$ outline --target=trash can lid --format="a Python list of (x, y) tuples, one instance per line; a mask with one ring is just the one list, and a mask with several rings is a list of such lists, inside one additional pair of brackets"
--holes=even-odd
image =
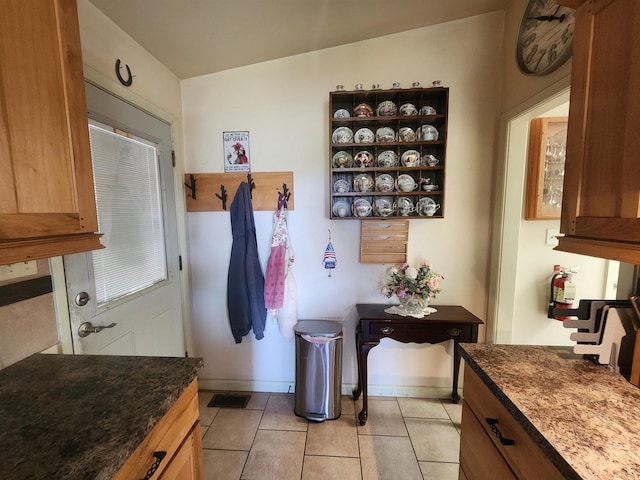
[(296, 334), (315, 336), (334, 337), (339, 336), (342, 332), (342, 324), (337, 322), (326, 320), (299, 320), (296, 324), (294, 328)]

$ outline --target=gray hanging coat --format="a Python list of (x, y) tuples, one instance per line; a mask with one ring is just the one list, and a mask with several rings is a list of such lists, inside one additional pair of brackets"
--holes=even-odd
[(231, 205), (230, 214), (233, 240), (228, 275), (227, 302), (228, 313), (231, 330), (236, 343), (241, 343), (243, 336), (247, 335), (252, 328), (256, 339), (263, 339), (266, 319), (266, 310), (264, 300), (264, 278), (259, 259), (256, 238), (254, 216), (250, 196), (250, 189), (248, 183), (242, 181)]

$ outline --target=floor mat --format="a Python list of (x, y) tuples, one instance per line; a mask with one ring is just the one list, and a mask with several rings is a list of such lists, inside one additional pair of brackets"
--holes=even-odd
[(252, 395), (238, 394), (215, 394), (207, 406), (210, 407), (233, 408), (245, 408), (249, 401)]

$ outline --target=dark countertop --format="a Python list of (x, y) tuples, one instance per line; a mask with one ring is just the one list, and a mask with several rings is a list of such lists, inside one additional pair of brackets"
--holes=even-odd
[(640, 389), (631, 384), (621, 374), (609, 372), (605, 367), (571, 354), (572, 348), (530, 346), (474, 344), (460, 344), (461, 355), (561, 472), (568, 478), (587, 480), (637, 480), (640, 474)]
[(0, 450), (2, 457), (0, 464), (0, 479), (66, 479), (109, 479), (116, 473), (145, 437), (166, 413), (196, 376), (203, 364), (202, 359), (190, 358), (60, 355), (36, 354), (0, 371)]

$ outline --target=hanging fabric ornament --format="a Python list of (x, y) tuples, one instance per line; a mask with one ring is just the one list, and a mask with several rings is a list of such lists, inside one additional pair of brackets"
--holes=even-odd
[(337, 259), (334, 248), (331, 242), (331, 233), (329, 229), (329, 242), (326, 248), (324, 253), (323, 262), (324, 268), (329, 270), (328, 276), (331, 277), (331, 270), (336, 268)]

